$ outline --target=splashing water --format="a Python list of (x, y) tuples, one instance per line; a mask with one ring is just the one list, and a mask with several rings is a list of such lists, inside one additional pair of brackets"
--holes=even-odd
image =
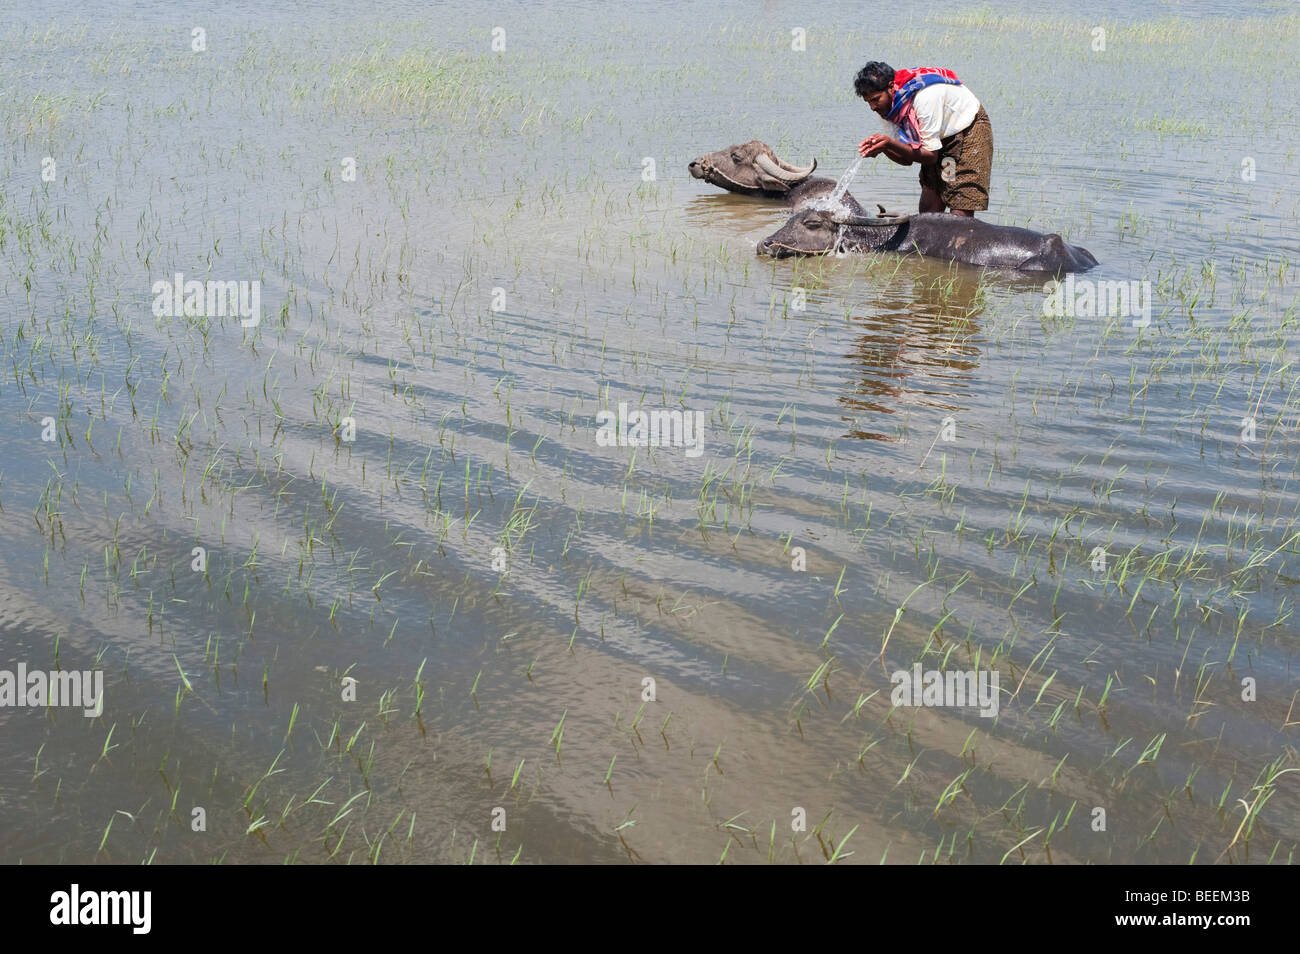
[(847, 168), (831, 191), (823, 196), (811, 200), (804, 204), (804, 208), (823, 211), (842, 212), (849, 211), (844, 199), (848, 189), (864, 160), (860, 157)]
[[(847, 168), (831, 191), (824, 196), (808, 201), (802, 208), (813, 210), (839, 212), (850, 211), (844, 199), (849, 187), (861, 166), (864, 159), (860, 157)], [(832, 255), (843, 255), (842, 245), (846, 232), (846, 226), (841, 223), (830, 251)]]
[(829, 195), (829, 200), (835, 204), (842, 204), (844, 196), (857, 173), (864, 159), (860, 157), (851, 164), (838, 181), (835, 187)]

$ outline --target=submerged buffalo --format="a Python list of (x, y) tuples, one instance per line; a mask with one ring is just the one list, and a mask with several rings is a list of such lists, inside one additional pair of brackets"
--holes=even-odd
[(1052, 273), (1082, 272), (1099, 263), (1086, 249), (1068, 244), (1057, 234), (1045, 234), (1018, 227), (996, 225), (971, 218), (942, 213), (902, 215), (863, 215), (859, 209), (844, 210), (815, 208), (799, 209), (782, 228), (758, 244), (757, 253), (777, 257), (823, 254), (834, 251), (895, 251), (988, 267)]
[[(835, 189), (836, 181), (825, 177), (812, 177), (818, 165), (815, 158), (805, 167), (794, 166), (777, 157), (767, 144), (757, 139), (704, 155), (689, 164), (688, 169), (693, 177), (735, 193), (766, 198), (781, 199), (795, 209), (810, 201), (828, 196)], [(851, 211), (862, 212), (861, 208), (851, 196), (845, 195), (843, 202)]]

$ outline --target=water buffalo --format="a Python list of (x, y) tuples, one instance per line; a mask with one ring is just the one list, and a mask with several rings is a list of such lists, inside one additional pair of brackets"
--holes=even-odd
[[(806, 167), (797, 167), (782, 160), (762, 141), (754, 140), (704, 155), (688, 165), (691, 176), (735, 193), (766, 198), (783, 199), (794, 209), (811, 200), (827, 196), (836, 186), (835, 180), (823, 177), (812, 177), (818, 163), (815, 159)], [(863, 211), (851, 196), (845, 195), (843, 204), (853, 212)]]
[(823, 254), (834, 251), (896, 251), (981, 266), (1047, 273), (1081, 272), (1099, 264), (1088, 250), (1067, 244), (1058, 234), (1045, 234), (1018, 227), (996, 225), (971, 218), (943, 213), (900, 215), (864, 215), (857, 209), (805, 208), (796, 211), (784, 226), (758, 244), (758, 254), (780, 257)]

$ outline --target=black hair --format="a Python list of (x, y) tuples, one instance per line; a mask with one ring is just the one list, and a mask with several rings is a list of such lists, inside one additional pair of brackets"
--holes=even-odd
[(857, 96), (861, 97), (888, 89), (894, 80), (895, 70), (887, 64), (879, 61), (870, 61), (864, 65), (856, 75), (854, 81), (854, 89)]

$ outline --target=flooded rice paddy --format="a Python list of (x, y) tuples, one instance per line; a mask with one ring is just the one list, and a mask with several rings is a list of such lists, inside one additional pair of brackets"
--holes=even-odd
[[(0, 858), (6, 862), (195, 863), (1292, 863), (1300, 834), (1297, 678), (1300, 478), (1296, 50), (1300, 19), (1277, 5), (1116, 4), (1089, 15), (1000, 4), (903, 12), (878, 4), (761, 4), (623, 8), (589, 3), (439, 6), (391, 3), (276, 9), (49, 4), (20, 11), (0, 29), (4, 181), (0, 189), (0, 636), (3, 670), (102, 672), (100, 709), (12, 703), (0, 708)], [(1044, 280), (881, 254), (770, 262), (753, 251), (787, 216), (778, 203), (724, 193), (687, 175), (690, 159), (753, 138), (837, 178), (879, 122), (850, 90), (856, 68), (871, 59), (952, 67), (988, 108), (997, 147), (989, 220), (1063, 234), (1102, 262), (1080, 281), (1127, 283), (1147, 309), (1051, 308)], [(892, 674), (915, 668), (997, 676), (993, 707), (896, 704)], [(880, 159), (865, 161), (850, 190), (865, 207), (914, 208), (916, 173)], [(676, 446), (635, 446), (635, 410), (681, 425)], [(210, 314), (207, 282), (241, 283), (243, 312)]]

